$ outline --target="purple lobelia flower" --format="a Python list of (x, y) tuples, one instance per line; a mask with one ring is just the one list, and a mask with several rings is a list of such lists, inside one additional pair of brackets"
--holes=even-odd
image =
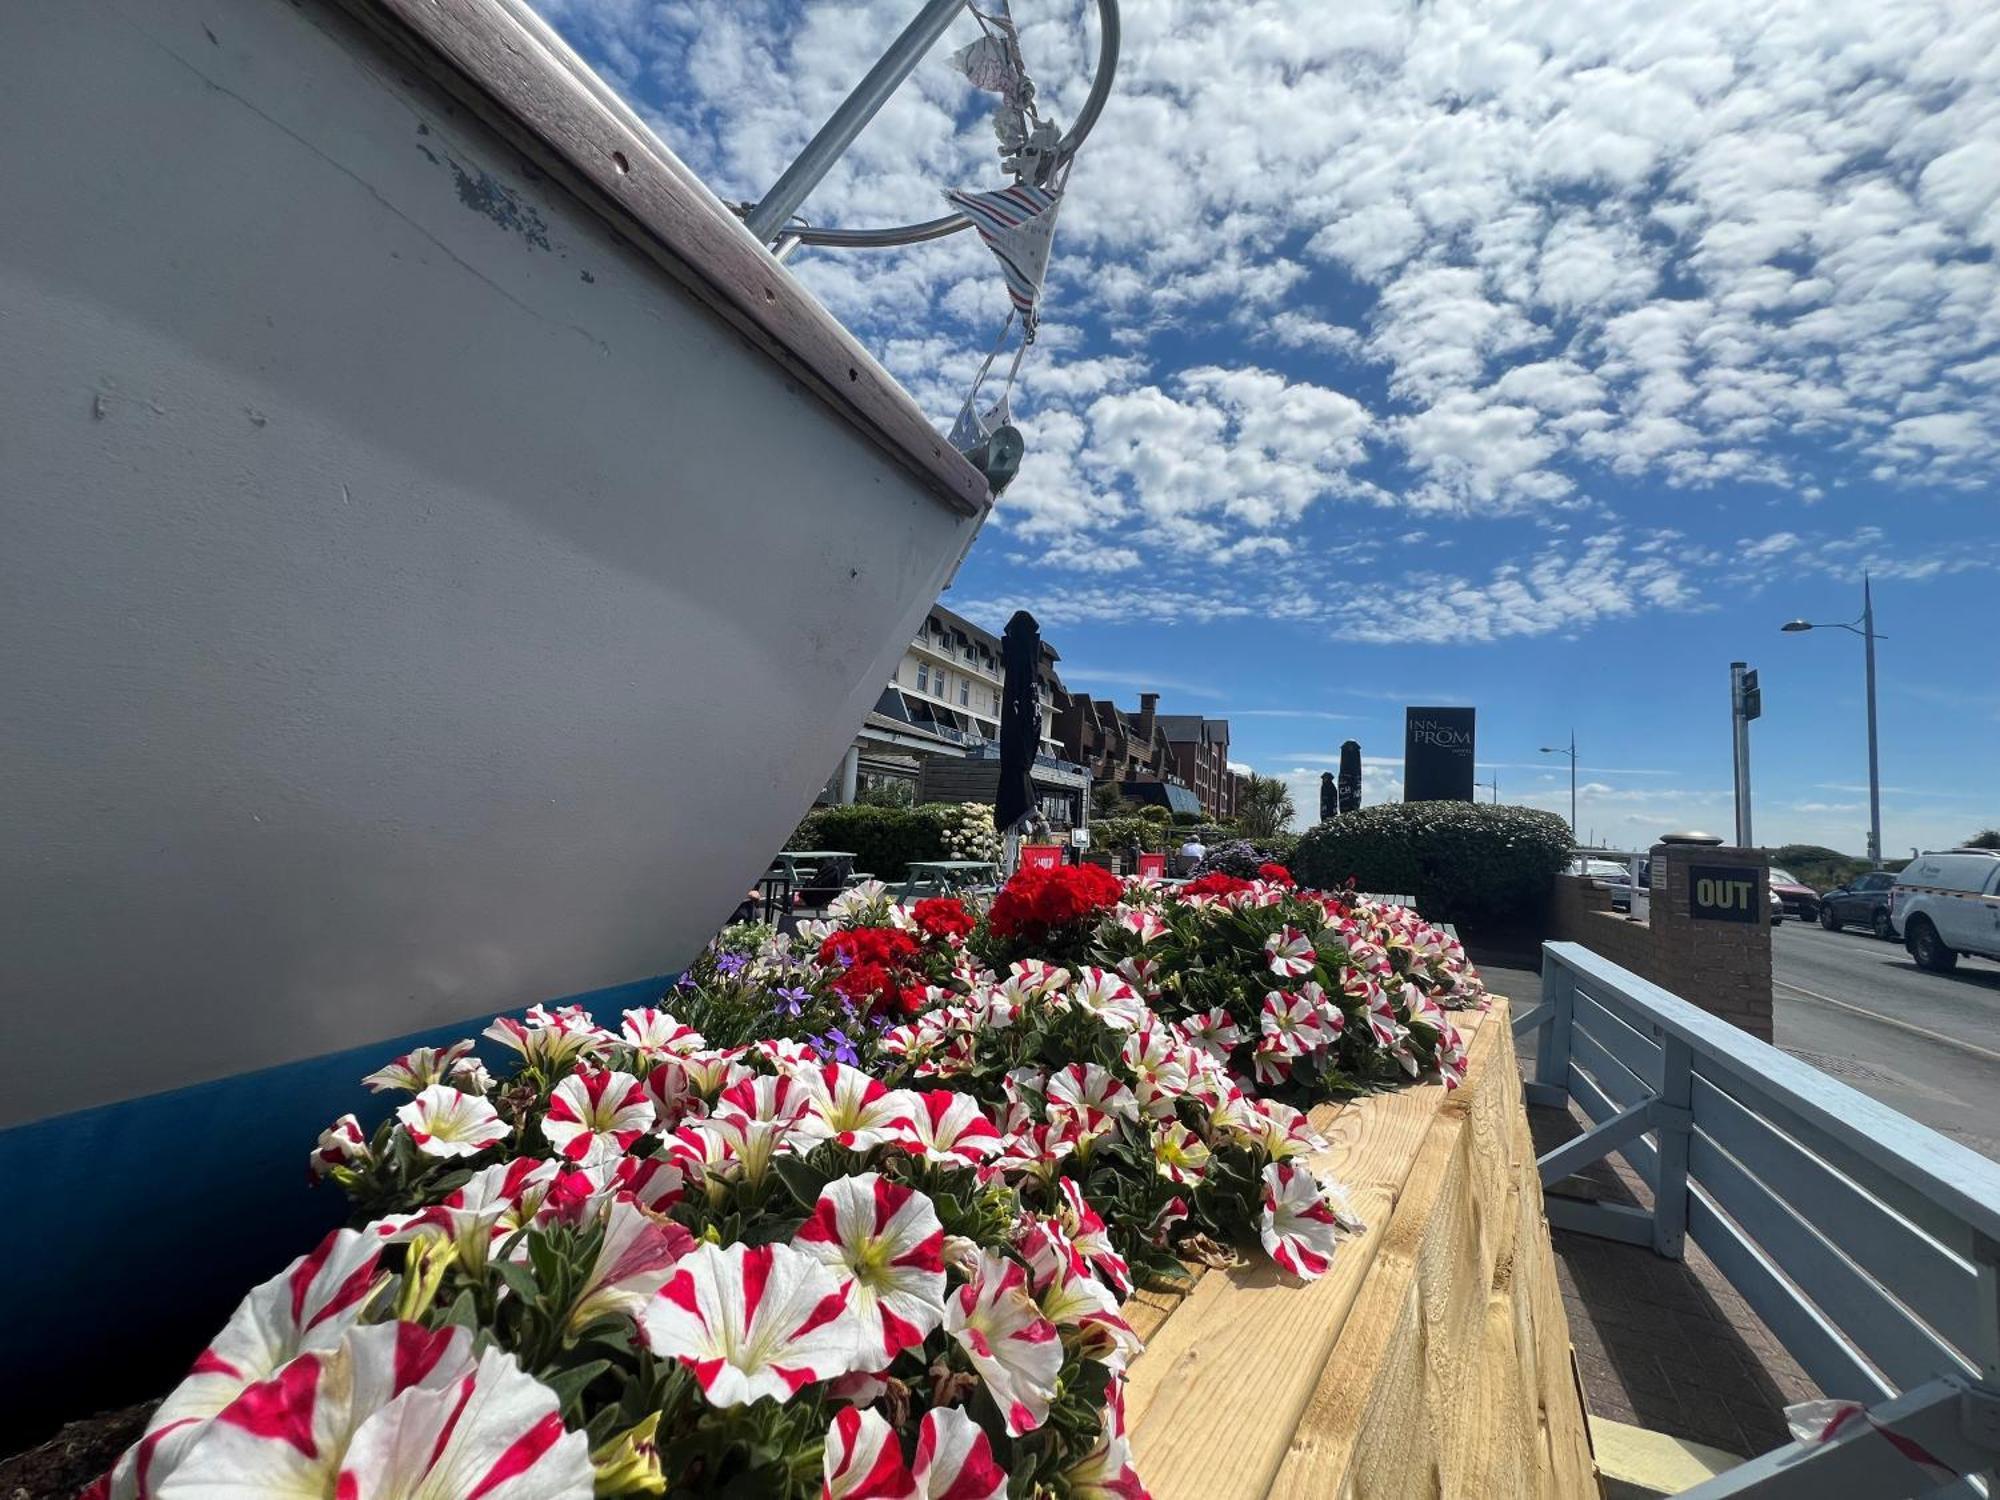
[(802, 986), (780, 987), (773, 992), (776, 1002), (775, 1011), (791, 1018), (800, 1017), (804, 1006), (811, 1000), (811, 992)]
[(746, 956), (734, 953), (723, 953), (716, 959), (716, 967), (719, 973), (725, 976), (735, 976), (748, 966), (749, 960)]

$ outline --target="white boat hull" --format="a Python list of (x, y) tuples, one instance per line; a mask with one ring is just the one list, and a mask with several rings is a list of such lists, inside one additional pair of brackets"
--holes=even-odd
[[(8, 1011), (0, 1126), (262, 1068), (678, 969), (741, 897), (834, 766), (984, 515), (935, 477), (955, 456), (901, 454), (819, 387), (837, 331), (774, 266), (764, 296), (792, 303), (805, 351), (778, 348), (662, 270), (660, 246), (645, 244), (331, 10), (270, 0), (72, 0), (0, 13), (0, 137), (7, 141), (8, 213), (0, 237), (0, 664), (0, 779), (10, 827), (0, 850), (0, 986)], [(846, 379), (879, 391), (887, 377), (849, 347)]]

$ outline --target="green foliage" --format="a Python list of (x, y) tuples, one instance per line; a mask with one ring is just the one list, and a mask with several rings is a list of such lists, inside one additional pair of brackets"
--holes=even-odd
[(1091, 828), (1092, 850), (1121, 855), (1136, 841), (1144, 852), (1166, 852), (1169, 841), (1165, 826), (1157, 821), (1133, 816), (1117, 816), (1093, 821)]
[(1172, 826), (1180, 828), (1202, 827), (1207, 821), (1205, 812), (1174, 812), (1169, 815)]
[(1966, 841), (1964, 847), (1979, 849), (2000, 849), (2000, 828), (1990, 828), (1981, 831)]
[(856, 798), (857, 803), (870, 806), (907, 808), (913, 806), (915, 801), (915, 783), (897, 778), (871, 783), (858, 789)]
[(1244, 837), (1255, 840), (1287, 830), (1295, 815), (1295, 809), (1289, 789), (1282, 780), (1253, 773), (1239, 778), (1236, 802), (1237, 826)]
[(1125, 815), (1129, 812), (1120, 787), (1116, 782), (1106, 781), (1094, 783), (1091, 794), (1091, 814), (1093, 822), (1103, 819), (1109, 819)]
[(1379, 803), (1329, 821), (1301, 836), (1289, 866), (1301, 884), (1333, 889), (1352, 878), (1362, 890), (1413, 896), (1418, 910), (1431, 922), (1530, 922), (1538, 918), (1550, 892), (1552, 879), (1568, 862), (1571, 843), (1567, 822), (1553, 814), (1529, 808), (1458, 802)]
[(1822, 846), (1792, 844), (1775, 848), (1771, 854), (1772, 867), (1783, 870), (1816, 891), (1823, 891), (1847, 884), (1873, 867), (1865, 858), (1846, 855)]
[[(967, 804), (929, 803), (908, 807), (855, 804), (814, 808), (786, 842), (787, 849), (835, 849), (855, 852), (855, 869), (892, 883), (906, 879), (908, 862), (991, 855), (970, 824), (975, 822), (978, 809)], [(990, 808), (984, 830), (990, 833)]]

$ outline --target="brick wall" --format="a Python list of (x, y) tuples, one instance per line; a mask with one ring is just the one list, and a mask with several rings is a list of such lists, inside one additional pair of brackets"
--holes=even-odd
[[(1551, 935), (1558, 940), (1578, 942), (1704, 1010), (1728, 1020), (1767, 1042), (1772, 1036), (1772, 970), (1770, 928), (1764, 913), (1768, 902), (1768, 854), (1764, 850), (1660, 844), (1651, 851), (1651, 927), (1610, 913), (1608, 894), (1575, 877), (1558, 877), (1551, 917)], [(1731, 867), (1753, 876), (1756, 920), (1742, 923), (1698, 918), (1689, 910), (1689, 864)]]

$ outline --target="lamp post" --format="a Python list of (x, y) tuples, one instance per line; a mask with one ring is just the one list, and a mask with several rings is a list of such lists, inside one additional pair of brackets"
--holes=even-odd
[(1540, 747), (1540, 753), (1566, 755), (1569, 761), (1570, 773), (1570, 792), (1571, 812), (1570, 821), (1573, 845), (1576, 841), (1577, 817), (1577, 753), (1573, 729), (1567, 747)]
[(1872, 590), (1868, 576), (1864, 571), (1864, 608), (1859, 621), (1818, 623), (1795, 618), (1780, 627), (1784, 633), (1797, 633), (1819, 628), (1839, 628), (1861, 636), (1864, 641), (1870, 811), (1868, 860), (1877, 868), (1882, 867), (1876, 688), (1875, 641), (1885, 638), (1875, 631), (1872, 604)]

